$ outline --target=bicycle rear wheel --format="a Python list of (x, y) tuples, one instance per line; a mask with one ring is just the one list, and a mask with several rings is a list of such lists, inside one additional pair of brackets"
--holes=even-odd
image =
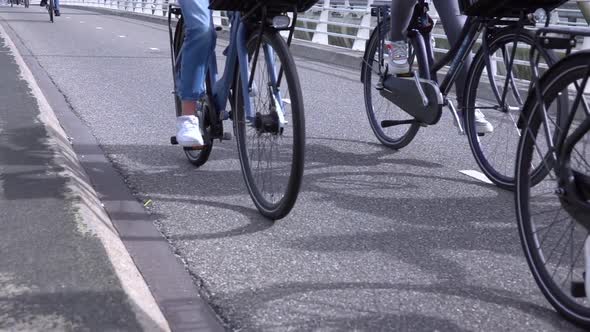
[[(561, 173), (570, 168), (590, 179), (590, 130), (586, 128), (584, 136), (573, 145), (573, 152), (567, 160), (568, 166), (562, 168), (561, 157), (562, 146), (550, 147), (547, 137), (553, 129), (560, 135), (572, 136), (574, 130), (578, 129), (583, 121), (590, 121), (590, 113), (586, 101), (576, 104), (576, 97), (585, 87), (578, 89), (575, 85), (581, 86), (588, 72), (590, 61), (590, 53), (577, 53), (555, 65), (542, 79), (540, 85), (545, 106), (549, 113), (563, 95), (567, 97), (572, 105), (567, 114), (575, 114), (571, 124), (567, 124), (565, 120), (558, 125), (549, 118), (547, 124), (552, 128), (546, 128), (543, 113), (537, 100), (527, 101), (524, 112), (531, 115), (518, 146), (516, 169), (516, 193), (515, 197), (518, 226), (521, 242), (528, 264), (537, 284), (546, 298), (556, 310), (569, 320), (586, 328), (590, 328), (590, 302), (589, 293), (584, 294), (584, 282), (590, 282), (590, 276), (586, 274), (588, 258), (584, 248), (589, 235), (588, 230), (580, 224), (579, 220), (590, 220), (590, 211), (585, 216), (573, 215), (562, 200), (564, 193)], [(536, 168), (544, 168), (543, 179), (535, 179), (532, 170)], [(577, 188), (590, 193), (590, 185), (586, 182), (584, 189), (581, 183)], [(552, 151), (556, 151), (557, 160), (554, 159)], [(590, 205), (590, 194), (587, 201)]]
[[(188, 161), (196, 167), (200, 167), (207, 162), (211, 153), (213, 146), (213, 139), (211, 139), (210, 108), (209, 110), (210, 104), (204, 100), (199, 102), (201, 111), (196, 114), (199, 118), (206, 147), (201, 150), (184, 149), (184, 151)], [(176, 80), (179, 74), (180, 76), (182, 53), (182, 47), (184, 40), (184, 21), (182, 17), (178, 21), (176, 28), (173, 42), (175, 58), (175, 67), (176, 71), (174, 79)], [(175, 100), (176, 116), (180, 116), (182, 104), (177, 92), (176, 90), (174, 96)], [(210, 91), (209, 86), (210, 82), (206, 79), (207, 91)], [(180, 84), (178, 81), (176, 85)]]
[[(512, 190), (515, 184), (515, 158), (517, 146), (521, 135), (521, 126), (518, 122), (521, 116), (521, 111), (529, 90), (532, 77), (529, 61), (529, 49), (534, 46), (534, 36), (528, 31), (522, 29), (502, 30), (502, 31), (489, 37), (489, 54), (482, 47), (478, 52), (473, 60), (465, 88), (464, 122), (469, 144), (476, 161), (484, 174), (495, 184), (500, 188)], [(552, 51), (544, 49), (539, 49), (540, 59), (539, 66), (543, 72), (550, 65), (556, 62), (556, 57)], [(482, 134), (476, 122), (477, 113), (483, 116), (493, 126), (493, 131)], [(559, 122), (559, 107), (552, 115)], [(488, 74), (488, 60), (491, 65)], [(511, 61), (513, 65), (509, 72)]]
[(408, 145), (413, 139), (417, 133), (420, 127), (418, 123), (401, 125), (384, 128), (380, 123), (385, 120), (411, 120), (414, 118), (405, 112), (381, 95), (378, 87), (382, 78), (382, 73), (386, 70), (385, 58), (380, 56), (379, 50), (383, 47), (383, 42), (389, 31), (391, 25), (389, 20), (384, 20), (381, 25), (375, 29), (368, 44), (368, 49), (364, 60), (362, 76), (365, 105), (370, 126), (378, 140), (384, 145), (393, 149), (400, 149)]
[[(305, 128), (303, 99), (299, 80), (294, 61), (285, 42), (278, 32), (273, 30), (265, 30), (259, 40), (259, 32), (253, 32), (247, 43), (249, 58), (249, 64), (240, 63), (239, 66), (248, 65), (248, 72), (252, 74), (254, 79), (250, 94), (250, 104), (254, 118), (247, 119), (243, 99), (241, 75), (237, 75), (234, 91), (233, 116), (235, 133), (242, 172), (250, 195), (261, 214), (272, 220), (283, 218), (291, 211), (297, 199), (302, 180), (304, 165)], [(258, 59), (254, 61), (256, 49), (260, 45)]]

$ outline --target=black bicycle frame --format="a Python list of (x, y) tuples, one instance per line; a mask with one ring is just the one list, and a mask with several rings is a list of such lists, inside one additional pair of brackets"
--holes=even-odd
[[(415, 49), (417, 59), (419, 66), (428, 66), (423, 68), (429, 68), (428, 75), (430, 79), (438, 83), (437, 72), (450, 63), (450, 67), (442, 82), (439, 86), (441, 93), (445, 96), (448, 94), (473, 47), (474, 46), (481, 31), (486, 22), (482, 19), (475, 17), (468, 17), (462, 30), (459, 39), (462, 43), (455, 43), (447, 53), (438, 61), (434, 63), (434, 54), (430, 42), (431, 34), (429, 29), (424, 29), (419, 26), (411, 26), (409, 29), (409, 36)], [(415, 10), (422, 11), (424, 16), (428, 14), (424, 8), (428, 6), (424, 0), (420, 0)], [(420, 21), (426, 20), (426, 18)]]
[(438, 82), (437, 73), (443, 67), (449, 63), (450, 63), (450, 67), (440, 86), (441, 93), (446, 96), (450, 90), (457, 77), (458, 74), (465, 64), (465, 62), (477, 40), (483, 25), (483, 21), (474, 17), (468, 17), (460, 36), (461, 43), (455, 43), (446, 55), (435, 64), (431, 69), (431, 79), (432, 79)]

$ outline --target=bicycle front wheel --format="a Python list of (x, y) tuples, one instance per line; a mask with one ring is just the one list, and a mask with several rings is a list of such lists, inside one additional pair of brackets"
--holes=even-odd
[(278, 32), (267, 30), (260, 36), (259, 32), (253, 32), (247, 44), (249, 57), (248, 64), (240, 63), (239, 67), (248, 65), (248, 71), (253, 78), (248, 99), (252, 117), (248, 118), (244, 102), (241, 75), (237, 75), (234, 91), (233, 116), (235, 133), (242, 172), (250, 195), (261, 214), (270, 219), (275, 220), (285, 217), (292, 209), (298, 196), (302, 180), (304, 165), (305, 128), (303, 99), (299, 80), (294, 61), (285, 42)]
[[(586, 273), (590, 258), (584, 247), (590, 233), (577, 220), (590, 220), (590, 213), (583, 217), (571, 214), (568, 206), (561, 199), (563, 183), (561, 174), (567, 167), (590, 179), (590, 131), (586, 130), (582, 137), (575, 144), (565, 167), (558, 166), (564, 164), (555, 160), (553, 150), (559, 161), (563, 158), (560, 154), (561, 146), (552, 147), (547, 137), (547, 133), (556, 132), (561, 136), (571, 137), (584, 121), (590, 121), (587, 101), (588, 95), (581, 86), (588, 74), (588, 66), (590, 62), (590, 53), (579, 52), (573, 55), (555, 65), (542, 79), (540, 84), (543, 101), (549, 114), (563, 96), (567, 97), (571, 105), (568, 114), (573, 114), (571, 123), (556, 124), (549, 116), (545, 116), (540, 106), (541, 101), (527, 102), (524, 111), (531, 115), (518, 146), (516, 170), (516, 207), (518, 226), (521, 242), (528, 264), (537, 284), (547, 299), (557, 311), (569, 320), (586, 328), (590, 328), (590, 294), (584, 294), (584, 283), (590, 282), (590, 276)], [(535, 179), (532, 170), (541, 168), (545, 171), (542, 179)], [(589, 184), (577, 183), (580, 192), (590, 192)], [(578, 95), (582, 96), (581, 102), (576, 102)], [(590, 87), (590, 81), (586, 86)]]
[[(532, 78), (532, 72), (530, 68), (529, 57), (530, 48), (535, 46), (533, 33), (520, 29), (506, 30), (489, 37), (489, 49), (487, 53), (482, 47), (473, 60), (465, 89), (464, 122), (469, 144), (476, 161), (484, 174), (495, 184), (500, 188), (512, 190), (514, 188), (515, 158), (517, 146), (521, 135), (521, 126), (518, 122), (521, 117), (521, 110), (526, 100)], [(550, 50), (539, 49), (539, 67), (542, 73), (549, 66), (556, 62), (556, 56)]]

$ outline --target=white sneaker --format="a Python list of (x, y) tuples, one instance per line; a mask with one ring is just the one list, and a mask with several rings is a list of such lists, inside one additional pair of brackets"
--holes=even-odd
[(176, 123), (177, 131), (176, 139), (181, 146), (188, 147), (203, 147), (204, 143), (199, 124), (199, 119), (195, 116), (181, 116), (177, 117)]
[(488, 134), (493, 132), (494, 131), (494, 127), (493, 126), (490, 122), (486, 120), (484, 115), (479, 109), (475, 109), (475, 121), (476, 129), (478, 134)]
[(408, 44), (404, 41), (389, 41), (385, 40), (385, 48), (388, 56), (388, 60), (389, 72), (392, 74), (398, 74), (409, 73), (410, 70), (408, 60)]
[[(479, 109), (475, 109), (475, 121), (476, 129), (478, 134), (487, 134), (492, 133), (494, 129), (492, 124), (486, 120), (484, 115)], [(458, 114), (461, 121), (462, 125), (464, 124), (463, 119), (463, 112), (458, 110)], [(456, 127), (457, 125), (455, 121), (454, 120), (453, 123)]]

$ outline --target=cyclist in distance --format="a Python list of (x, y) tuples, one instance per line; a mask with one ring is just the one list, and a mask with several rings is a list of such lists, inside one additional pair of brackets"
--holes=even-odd
[[(401, 74), (408, 73), (410, 69), (408, 61), (408, 48), (405, 30), (408, 26), (412, 17), (413, 9), (417, 1), (415, 0), (392, 0), (391, 13), (391, 28), (389, 39), (385, 41), (386, 50), (389, 56), (388, 64), (389, 70), (392, 74)], [(443, 26), (445, 32), (451, 45), (456, 44), (466, 20), (466, 16), (460, 14), (458, 0), (433, 0)], [(469, 55), (464, 65), (459, 73), (455, 84), (457, 99), (459, 106), (463, 105), (463, 91), (473, 55)], [(475, 114), (475, 122), (478, 133), (484, 134), (493, 132), (493, 125), (487, 121), (482, 113), (476, 109)]]
[[(60, 16), (60, 9), (59, 0), (54, 0), (54, 7), (55, 5), (54, 12), (55, 16)], [(45, 7), (47, 5), (47, 1), (49, 0), (41, 0), (40, 5), (41, 7)]]
[(186, 147), (201, 148), (205, 147), (199, 124), (199, 119), (195, 116), (198, 105), (197, 101), (202, 98), (205, 93), (205, 79), (207, 67), (213, 44), (214, 33), (211, 27), (211, 14), (209, 8), (209, 0), (179, 0), (184, 20), (185, 27), (184, 42), (182, 48), (181, 67), (179, 75), (176, 79), (178, 89), (177, 93), (181, 101), (182, 114), (176, 120), (177, 133), (176, 137), (179, 144)]

